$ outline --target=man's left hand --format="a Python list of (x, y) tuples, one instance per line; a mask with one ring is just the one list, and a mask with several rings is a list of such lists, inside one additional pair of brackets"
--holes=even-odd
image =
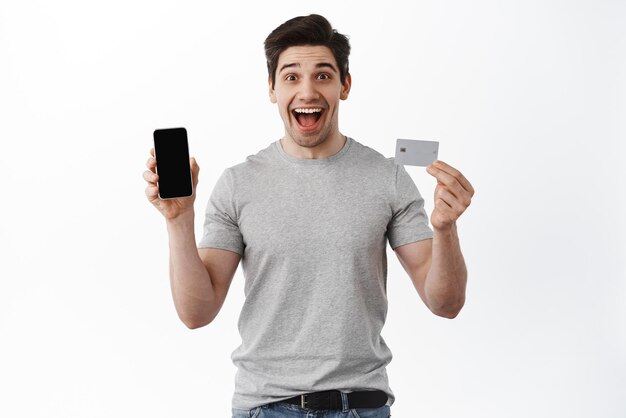
[(437, 185), (434, 194), (434, 209), (431, 216), (431, 223), (435, 229), (443, 230), (451, 228), (456, 224), (456, 221), (471, 203), (471, 199), (474, 194), (474, 190), (471, 184), (459, 171), (442, 161), (438, 160), (427, 167), (427, 172), (437, 179)]

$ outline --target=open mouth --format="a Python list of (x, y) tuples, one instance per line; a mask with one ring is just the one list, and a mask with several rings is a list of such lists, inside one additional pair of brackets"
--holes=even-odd
[(317, 107), (319, 108), (298, 108), (291, 110), (297, 123), (302, 130), (312, 130), (316, 128), (321, 118), (324, 109)]

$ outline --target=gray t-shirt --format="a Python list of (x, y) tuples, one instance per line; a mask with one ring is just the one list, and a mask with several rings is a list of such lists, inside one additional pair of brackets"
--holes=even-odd
[(386, 240), (394, 247), (432, 237), (421, 195), (403, 166), (348, 137), (339, 153), (323, 159), (300, 159), (286, 154), (278, 140), (240, 164), (225, 169), (215, 186), (207, 205), (203, 236), (198, 248), (212, 247), (233, 251), (242, 255), (245, 300), (237, 323), (243, 343), (233, 351), (231, 358), (237, 369), (232, 408), (249, 409), (305, 393), (333, 389), (349, 392), (360, 390), (383, 390), (389, 395), (388, 405), (392, 405), (395, 398), (389, 386), (386, 368), (393, 356), (381, 335), (387, 312), (386, 280), (387, 276)]

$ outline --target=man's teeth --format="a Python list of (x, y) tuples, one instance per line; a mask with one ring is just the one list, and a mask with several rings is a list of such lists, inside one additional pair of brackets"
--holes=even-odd
[(297, 108), (293, 110), (297, 113), (318, 113), (322, 111), (322, 109), (320, 108)]

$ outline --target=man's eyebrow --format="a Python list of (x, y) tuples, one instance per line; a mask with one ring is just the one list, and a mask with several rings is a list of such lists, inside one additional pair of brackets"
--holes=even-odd
[[(323, 62), (316, 64), (315, 68), (329, 68), (336, 73), (338, 73), (337, 68), (336, 70), (335, 66), (330, 63), (324, 62)], [(288, 68), (300, 67), (300, 63), (288, 63), (290, 64), (285, 64), (279, 69), (279, 73)]]
[(279, 73), (283, 71), (284, 69), (289, 68), (295, 67), (299, 67), (300, 65), (295, 63), (291, 63), (289, 64), (285, 64), (279, 69)]
[(316, 68), (329, 68), (336, 73), (338, 72), (334, 65), (333, 65), (330, 63), (318, 63), (316, 66)]

